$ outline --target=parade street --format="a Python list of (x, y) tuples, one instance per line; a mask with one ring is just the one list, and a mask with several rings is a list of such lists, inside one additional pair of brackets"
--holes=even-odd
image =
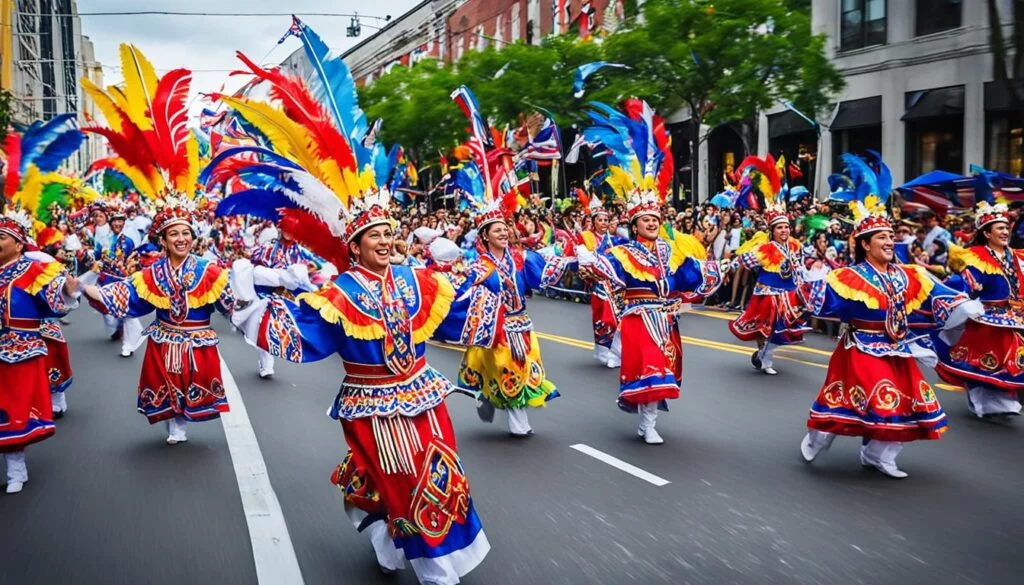
[[(665, 445), (649, 446), (636, 436), (636, 419), (615, 408), (616, 372), (600, 367), (591, 355), (589, 305), (537, 298), (529, 308), (540, 335), (545, 364), (563, 396), (530, 416), (537, 435), (524, 441), (508, 437), (502, 412), (491, 425), (478, 420), (472, 399), (456, 394), (447, 399), (474, 498), (492, 546), (490, 556), (463, 582), (473, 584), (596, 583), (797, 584), (914, 582), (1000, 584), (1020, 583), (1021, 560), (1015, 553), (1024, 516), (1019, 504), (1024, 421), (988, 422), (970, 417), (962, 394), (945, 387), (937, 393), (950, 416), (950, 430), (941, 441), (910, 443), (901, 461), (912, 477), (899, 482), (858, 464), (858, 439), (841, 438), (811, 466), (798, 454), (808, 408), (824, 377), (830, 341), (815, 333), (807, 345), (778, 351), (778, 377), (763, 376), (749, 366), (749, 350), (728, 335), (724, 313), (706, 311), (684, 315), (685, 370), (682, 397), (658, 423)], [(411, 570), (387, 577), (379, 572), (370, 546), (345, 517), (341, 495), (328, 479), (346, 451), (339, 425), (324, 415), (343, 375), (335, 359), (304, 366), (279, 363), (271, 381), (257, 378), (255, 352), (219, 318), (220, 350), (244, 402), (244, 410), (229, 387), (232, 415), (218, 422), (190, 425), (189, 443), (168, 447), (163, 426), (150, 427), (135, 411), (135, 387), (143, 355), (120, 359), (117, 343), (101, 343), (100, 316), (85, 307), (72, 314), (66, 328), (75, 374), (67, 416), (58, 422), (57, 436), (28, 450), (33, 480), (18, 497), (0, 497), (0, 583), (216, 584), (336, 584), (415, 583)], [(263, 462), (280, 509), (265, 494), (242, 499), (238, 477), (247, 491)], [(461, 352), (432, 346), (428, 359), (448, 376), (455, 376)], [(246, 440), (250, 423), (259, 445)], [(294, 555), (297, 568), (279, 560)]]

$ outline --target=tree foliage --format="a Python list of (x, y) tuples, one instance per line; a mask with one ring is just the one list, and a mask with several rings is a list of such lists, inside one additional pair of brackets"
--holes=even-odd
[(0, 141), (4, 140), (7, 135), (9, 126), (11, 122), (14, 97), (12, 93), (6, 89), (0, 89)]
[[(990, 25), (990, 44), (993, 54), (993, 71), (995, 82), (1008, 89), (1012, 108), (1018, 111), (1024, 109), (1024, 0), (1013, 0), (1008, 15), (1004, 15), (999, 8), (999, 0), (987, 0), (987, 9)], [(1009, 17), (1010, 27), (1005, 33), (1003, 27), (999, 26), (1005, 16)]]
[[(712, 125), (738, 120), (754, 126), (760, 112), (789, 100), (808, 113), (819, 111), (842, 86), (842, 79), (825, 56), (825, 37), (812, 34), (808, 10), (798, 8), (807, 2), (768, 0), (646, 0), (639, 16), (628, 17), (624, 28), (599, 42), (580, 42), (570, 36), (545, 38), (539, 46), (516, 43), (468, 53), (454, 65), (425, 60), (411, 68), (398, 68), (361, 90), (360, 98), (370, 118), (384, 118), (383, 138), (425, 155), (448, 147), (465, 138), (466, 121), (447, 96), (461, 84), (469, 86), (478, 97), (483, 114), (499, 126), (515, 122), (519, 114), (537, 105), (551, 111), (561, 127), (582, 121), (587, 100), (615, 103), (628, 96), (641, 96), (666, 117), (687, 106), (700, 122)], [(581, 64), (601, 60), (626, 64), (633, 70), (606, 70), (589, 79), (584, 100), (572, 97), (574, 70)]]

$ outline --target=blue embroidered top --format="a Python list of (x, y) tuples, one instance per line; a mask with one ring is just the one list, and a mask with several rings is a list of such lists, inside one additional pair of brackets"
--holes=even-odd
[(58, 318), (68, 313), (76, 305), (64, 296), (63, 289), (68, 274), (60, 262), (38, 262), (22, 256), (0, 269), (0, 361), (7, 363), (18, 363), (48, 353), (41, 332), (45, 319)]

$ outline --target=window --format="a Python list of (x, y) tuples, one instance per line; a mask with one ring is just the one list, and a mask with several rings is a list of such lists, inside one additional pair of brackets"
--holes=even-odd
[(515, 4), (512, 9), (510, 20), (511, 25), (510, 40), (512, 42), (519, 41), (521, 32), (520, 29), (520, 4)]
[(485, 33), (484, 25), (479, 25), (476, 30), (474, 34), (475, 49), (482, 51), (488, 48), (489, 40)]
[(504, 44), (504, 28), (503, 15), (499, 14), (496, 18), (495, 25), (494, 41), (496, 50), (501, 50)]
[(921, 36), (961, 27), (962, 7), (962, 0), (915, 0), (915, 32), (916, 36)]
[(886, 0), (841, 0), (841, 13), (840, 50), (848, 50), (886, 43)]

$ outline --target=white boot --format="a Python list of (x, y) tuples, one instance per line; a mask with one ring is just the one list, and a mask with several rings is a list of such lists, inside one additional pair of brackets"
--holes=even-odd
[(123, 335), (120, 355), (123, 357), (130, 357), (141, 342), (143, 328), (139, 318), (126, 318), (123, 323)]
[(265, 379), (274, 375), (274, 362), (275, 364), (274, 356), (263, 350), (258, 350), (259, 360), (258, 358), (259, 375), (261, 379)]
[(185, 418), (179, 416), (167, 421), (168, 436), (166, 441), (168, 445), (175, 445), (179, 443), (187, 442), (187, 432), (186, 428), (187, 422)]
[(28, 474), (24, 450), (9, 452), (4, 455), (6, 461), (7, 471), (7, 481), (6, 494), (15, 494), (21, 492), (25, 483), (28, 481)]
[(655, 445), (664, 443), (663, 439), (658, 433), (655, 428), (658, 411), (658, 403), (654, 402), (638, 404), (638, 412), (640, 416), (640, 422), (638, 428), (638, 435), (644, 439), (645, 443)]
[(777, 345), (773, 344), (770, 342), (766, 342), (760, 352), (761, 370), (764, 373), (768, 375), (775, 375), (778, 373), (773, 367), (773, 355)]
[(594, 344), (594, 358), (603, 365), (607, 365), (609, 357), (609, 349), (599, 344)]
[(374, 522), (368, 527), (364, 531), (369, 537), (377, 558), (378, 564), (382, 572), (386, 574), (390, 574), (405, 567), (403, 560), (404, 556), (395, 546), (394, 541), (389, 535), (386, 521), (379, 520)]
[(53, 418), (56, 419), (62, 418), (63, 416), (68, 410), (65, 392), (51, 392), (51, 403), (53, 414)]
[(802, 455), (806, 462), (811, 462), (823, 451), (828, 449), (834, 440), (835, 436), (834, 434), (811, 429), (807, 433), (801, 443), (800, 447)]
[(967, 391), (968, 406), (972, 413), (981, 418), (993, 415), (1019, 415), (1022, 407), (1015, 394), (996, 388), (979, 385), (970, 387)]
[(870, 440), (866, 445), (862, 445), (860, 452), (860, 461), (863, 466), (872, 466), (888, 476), (898, 479), (907, 478), (908, 474), (897, 467), (895, 459), (903, 447), (901, 442)]
[(533, 431), (528, 420), (527, 408), (511, 408), (507, 409), (508, 419), (508, 425), (509, 433), (515, 437), (526, 437), (532, 435)]
[(606, 365), (608, 368), (612, 369), (621, 367), (621, 356), (622, 352), (621, 341), (621, 334), (616, 330), (611, 347), (608, 351), (608, 359)]

